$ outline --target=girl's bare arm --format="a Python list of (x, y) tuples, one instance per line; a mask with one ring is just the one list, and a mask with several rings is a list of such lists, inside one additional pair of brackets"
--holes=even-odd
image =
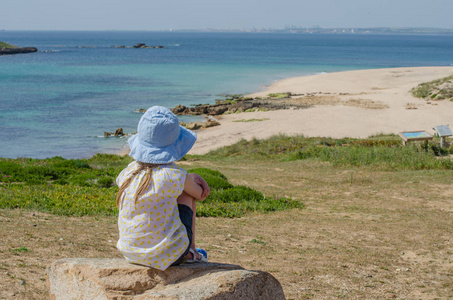
[(186, 177), (184, 185), (184, 192), (186, 193), (195, 199), (201, 201), (205, 199), (207, 197), (203, 197), (204, 195), (204, 191), (201, 185), (197, 184), (192, 176), (191, 177), (189, 173)]
[(191, 173), (187, 175), (189, 175), (192, 177), (196, 184), (197, 184), (202, 187), (203, 191), (202, 197), (203, 199), (209, 196), (210, 192), (210, 189), (206, 181), (199, 175), (195, 173)]

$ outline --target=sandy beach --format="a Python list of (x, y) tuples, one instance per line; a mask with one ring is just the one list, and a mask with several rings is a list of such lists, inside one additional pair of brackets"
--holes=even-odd
[[(344, 137), (363, 138), (381, 133), (388, 134), (392, 133), (396, 134), (403, 131), (422, 130), (433, 133), (433, 127), (439, 125), (453, 125), (453, 102), (448, 100), (436, 101), (428, 101), (411, 96), (410, 90), (419, 84), (453, 75), (453, 67), (417, 67), (410, 68), (374, 69), (331, 73), (285, 79), (270, 85), (266, 90), (248, 95), (252, 97), (266, 97), (269, 93), (289, 92), (306, 96), (293, 96), (294, 101), (306, 101), (310, 105), (305, 109), (258, 112), (250, 112), (221, 116), (219, 126), (197, 131), (198, 139), (189, 154), (203, 154), (217, 148), (235, 143), (242, 139), (265, 138), (278, 134), (297, 135), (340, 138)], [(244, 122), (255, 118), (256, 121)]]

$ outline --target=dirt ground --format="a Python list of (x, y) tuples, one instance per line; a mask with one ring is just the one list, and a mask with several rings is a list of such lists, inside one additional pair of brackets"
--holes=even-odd
[[(237, 219), (213, 218), (199, 218), (197, 224), (198, 246), (208, 250), (210, 261), (242, 265), (246, 269), (267, 271), (279, 280), (288, 299), (453, 299), (453, 191), (451, 187), (453, 176), (451, 171), (421, 171), (371, 172), (364, 169), (334, 168), (328, 164), (302, 161), (292, 162), (262, 162), (226, 160), (222, 161), (191, 161), (183, 163), (192, 167), (204, 166), (221, 171), (235, 184), (248, 185), (274, 197), (285, 196), (302, 201), (307, 208), (266, 214), (253, 214)], [(115, 247), (117, 237), (116, 218), (99, 217), (64, 217), (38, 212), (17, 210), (0, 210), (0, 229), (2, 240), (0, 247), (0, 299), (47, 299), (46, 266), (55, 260), (71, 257), (121, 257)]]

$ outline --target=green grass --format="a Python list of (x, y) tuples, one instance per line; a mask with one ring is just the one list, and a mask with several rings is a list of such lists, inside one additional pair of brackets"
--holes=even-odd
[(14, 159), (16, 160), (0, 158), (0, 182), (7, 183), (18, 183), (30, 185), (39, 185), (48, 183), (64, 185), (69, 185), (99, 187), (109, 187), (113, 185), (113, 180), (117, 175), (131, 160), (130, 158), (113, 155), (103, 154), (98, 154), (89, 159), (81, 160), (69, 160), (59, 157), (41, 160), (24, 158)]
[(26, 247), (22, 247), (24, 246), (13, 249), (10, 249), (11, 252), (15, 255), (19, 255), (19, 254), (31, 251), (31, 250)]
[(288, 98), (292, 95), (291, 94), (290, 92), (285, 92), (287, 93), (272, 93), (268, 94), (268, 98)]
[(241, 94), (225, 94), (221, 95), (218, 95), (224, 97), (223, 99), (216, 99), (215, 102), (217, 104), (229, 104), (229, 105), (237, 103), (239, 101), (248, 100), (252, 100), (252, 98), (246, 97), (245, 97)]
[[(448, 99), (453, 100), (453, 89), (451, 84), (453, 80), (453, 75), (444, 78), (425, 83), (421, 83), (416, 87), (411, 90), (412, 96), (419, 98), (438, 100)], [(450, 84), (442, 88), (440, 87), (444, 84)]]
[(60, 215), (72, 216), (95, 215), (117, 215), (116, 203), (115, 200), (117, 188), (110, 188), (88, 187), (73, 185), (61, 185), (57, 184), (37, 185), (9, 184), (1, 186), (0, 204), (0, 208), (23, 208), (47, 212)]
[(440, 148), (436, 142), (431, 142), (426, 148), (414, 143), (407, 146), (403, 146), (399, 137), (395, 136), (378, 136), (365, 139), (356, 139), (346, 138), (342, 139), (320, 138), (307, 138), (302, 136), (290, 137), (283, 135), (279, 135), (264, 140), (254, 139), (250, 141), (243, 140), (233, 145), (210, 152), (207, 156), (213, 159), (222, 159), (232, 157), (240, 157), (246, 159), (275, 159), (281, 161), (310, 160), (330, 163), (334, 166), (370, 167), (382, 170), (402, 170), (407, 169), (411, 170), (428, 169), (453, 169), (453, 160), (446, 158), (439, 160), (439, 156), (448, 154), (449, 150)]
[[(58, 157), (40, 160), (24, 158), (14, 159), (0, 159), (0, 208), (5, 209), (23, 208), (49, 212), (54, 214), (72, 216), (95, 215), (118, 215), (115, 198), (118, 188), (114, 183), (116, 176), (131, 161), (131, 157), (103, 154), (98, 154), (89, 159), (68, 160)], [(224, 161), (229, 159), (254, 161), (259, 164), (263, 160), (289, 161), (305, 160), (329, 164), (334, 168), (368, 168), (372, 170), (453, 170), (453, 161), (447, 155), (449, 150), (440, 148), (436, 140), (425, 146), (413, 143), (408, 146), (402, 146), (400, 137), (393, 135), (380, 135), (364, 139), (354, 139), (308, 138), (301, 136), (289, 137), (282, 134), (263, 140), (254, 139), (250, 141), (243, 140), (233, 145), (213, 151), (202, 157), (203, 160), (220, 160)], [(211, 195), (204, 201), (199, 203), (197, 215), (215, 217), (239, 217), (251, 212), (269, 212), (294, 208), (302, 208), (304, 204), (278, 195), (267, 195), (245, 186), (236, 186), (230, 183), (227, 177), (218, 171), (205, 168), (198, 168), (187, 171), (203, 176), (211, 188)], [(188, 156), (188, 160), (197, 160), (197, 156)]]
[[(115, 155), (98, 154), (89, 159), (73, 160), (68, 160), (58, 157), (40, 160), (36, 159), (0, 159), (0, 208), (23, 208), (49, 212), (54, 214), (72, 216), (95, 215), (118, 215), (115, 198), (119, 188), (113, 184), (116, 176), (132, 159)], [(197, 216), (222, 217), (239, 217), (249, 212), (266, 212), (304, 206), (301, 203), (290, 199), (274, 197), (265, 197), (262, 193), (244, 186), (233, 186), (223, 174), (217, 171), (204, 168), (187, 170), (192, 173), (197, 173), (207, 181), (211, 189), (211, 194), (205, 201), (200, 203)]]
[(0, 48), (15, 48), (15, 46), (9, 44), (4, 42), (0, 41)]
[(204, 216), (239, 217), (244, 215), (248, 212), (269, 212), (283, 210), (293, 208), (302, 208), (303, 204), (297, 201), (283, 197), (284, 198), (274, 197), (267, 197), (260, 192), (244, 186), (236, 186), (226, 189), (215, 189), (211, 191), (211, 195), (204, 201), (199, 203), (197, 206), (197, 216)]
[(269, 118), (258, 119), (254, 118), (252, 119), (243, 119), (232, 121), (235, 122), (257, 122), (269, 120)]

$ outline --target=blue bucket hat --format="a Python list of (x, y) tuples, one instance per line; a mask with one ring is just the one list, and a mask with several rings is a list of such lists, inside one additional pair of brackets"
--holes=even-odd
[(192, 148), (196, 140), (196, 134), (180, 125), (177, 117), (167, 108), (160, 106), (153, 106), (147, 110), (138, 123), (137, 134), (131, 137), (128, 141), (131, 150), (129, 155), (137, 161), (155, 164), (164, 164), (179, 160)]

